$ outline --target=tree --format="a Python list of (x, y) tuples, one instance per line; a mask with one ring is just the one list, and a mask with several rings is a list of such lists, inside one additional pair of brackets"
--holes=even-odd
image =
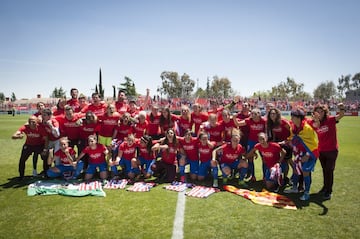
[(207, 92), (200, 87), (199, 87), (195, 93), (194, 96), (197, 98), (207, 98)]
[(116, 100), (116, 86), (114, 85), (112, 85), (113, 89), (113, 100)]
[(315, 99), (326, 100), (327, 100), (333, 97), (336, 93), (336, 89), (335, 84), (331, 81), (321, 83), (314, 91), (313, 94)]
[(102, 74), (101, 69), (100, 67), (99, 74), (99, 85), (98, 92), (100, 95), (101, 99), (104, 99), (104, 90), (102, 84)]
[(280, 84), (276, 86), (272, 87), (271, 96), (275, 98), (278, 98), (283, 99), (287, 98), (291, 100), (300, 100), (309, 99), (310, 95), (303, 90), (304, 86), (304, 84), (302, 83), (298, 83), (293, 79), (289, 77), (288, 76), (286, 82), (280, 82)]
[(125, 92), (127, 96), (135, 97), (139, 94), (137, 94), (135, 85), (131, 78), (130, 78), (126, 76), (124, 78), (125, 82), (120, 84), (119, 90), (121, 90)]
[(338, 80), (338, 84), (337, 88), (340, 96), (343, 97), (344, 97), (344, 93), (351, 90), (351, 86), (350, 82), (351, 78), (351, 75), (342, 76), (344, 75), (342, 75)]
[(11, 97), (11, 102), (13, 102), (17, 100), (17, 99), (14, 92), (12, 92)]
[(160, 77), (162, 80), (162, 85), (159, 89), (159, 91), (164, 93), (166, 95), (171, 98), (187, 98), (192, 94), (194, 86), (195, 86), (195, 81), (189, 78), (191, 77), (185, 73), (180, 77), (178, 73), (176, 72), (165, 71), (161, 73)]
[(0, 92), (0, 103), (3, 103), (5, 100), (5, 96), (3, 92)]
[(66, 91), (64, 91), (62, 87), (59, 88), (59, 90), (56, 86), (51, 95), (52, 98), (62, 98), (66, 97)]
[(213, 79), (212, 83), (211, 81), (210, 93), (209, 91), (210, 97), (211, 97), (223, 99), (229, 98), (233, 91), (231, 87), (231, 83), (229, 79), (227, 78), (219, 78), (218, 76), (214, 76)]

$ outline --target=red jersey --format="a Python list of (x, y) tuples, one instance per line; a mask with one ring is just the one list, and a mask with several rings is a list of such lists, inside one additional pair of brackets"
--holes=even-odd
[(280, 142), (286, 140), (290, 135), (290, 128), (289, 124), (287, 120), (282, 118), (279, 126), (273, 128), (271, 134), (272, 132), (272, 141), (276, 142)]
[(107, 106), (105, 102), (100, 102), (98, 105), (90, 104), (86, 106), (82, 109), (81, 110), (82, 113), (86, 113), (88, 111), (92, 111), (95, 115), (99, 117), (100, 116), (104, 115), (106, 112)]
[(119, 151), (123, 152), (122, 153), (122, 158), (126, 160), (131, 160), (131, 159), (136, 157), (136, 149), (137, 145), (135, 141), (130, 147), (127, 141), (125, 141), (121, 143), (119, 147)]
[(168, 164), (173, 164), (175, 163), (177, 158), (176, 158), (178, 150), (178, 146), (176, 146), (172, 143), (168, 143), (169, 148), (167, 149), (162, 150), (161, 159), (164, 162)]
[(80, 104), (78, 99), (74, 99), (72, 98), (67, 101), (67, 105), (70, 105), (72, 108), (74, 112), (80, 112)]
[(193, 137), (191, 137), (190, 142), (186, 142), (185, 138), (179, 138), (180, 147), (184, 150), (186, 154), (186, 158), (192, 161), (197, 161), (199, 160), (198, 151), (198, 147), (199, 141), (197, 138)]
[[(334, 116), (327, 116), (327, 118), (322, 122), (320, 122), (320, 126), (317, 128), (315, 128), (318, 138), (319, 141), (318, 148), (320, 152), (333, 151), (338, 149), (338, 145), (336, 127), (336, 117)], [(312, 126), (314, 122), (310, 121), (310, 123)]]
[(258, 143), (253, 147), (261, 153), (262, 159), (265, 164), (268, 168), (269, 169), (279, 162), (280, 158), (280, 153), (282, 149), (280, 145), (278, 143), (272, 142), (268, 142), (268, 147), (264, 147), (259, 143)]
[(139, 122), (134, 125), (134, 130), (135, 138), (141, 138), (145, 133), (148, 126), (148, 123), (146, 119), (143, 123)]
[(120, 113), (120, 115), (123, 115), (126, 111), (127, 113), (128, 108), (128, 104), (124, 101), (116, 101), (115, 103), (116, 111)]
[[(55, 137), (52, 132), (52, 130), (48, 124), (43, 122), (43, 123), (39, 125), (45, 130), (49, 140), (52, 141), (58, 140), (61, 137), (59, 136), (60, 137)], [(51, 123), (53, 127), (58, 128), (59, 128), (59, 123), (55, 118), (51, 118)]]
[(123, 125), (125, 124), (122, 124), (118, 125), (115, 129), (115, 130), (117, 133), (115, 138), (121, 141), (124, 141), (125, 137), (129, 136), (128, 135), (133, 133), (134, 131), (134, 129), (132, 125), (127, 125), (129, 124)]
[(146, 160), (151, 160), (155, 159), (155, 155), (153, 151), (152, 150), (149, 152), (146, 146), (146, 145), (141, 144), (138, 140), (137, 142), (137, 146), (139, 150), (139, 156)]
[(25, 144), (34, 146), (43, 145), (44, 145), (45, 141), (45, 138), (47, 134), (43, 127), (39, 127), (38, 124), (35, 129), (31, 129), (29, 125), (24, 125), (17, 130), (26, 135), (26, 139)]
[(150, 115), (147, 115), (146, 119), (148, 122), (147, 134), (151, 136), (153, 135), (157, 135), (159, 134), (160, 118), (160, 114), (154, 116), (152, 121)]
[[(54, 156), (56, 156), (60, 158), (62, 165), (67, 166), (71, 166), (71, 164), (70, 164), (66, 155), (65, 152), (64, 152), (60, 149), (58, 150), (54, 153)], [(74, 157), (76, 154), (75, 150), (72, 148), (70, 147), (66, 148), (69, 150), (69, 154)]]
[(179, 117), (178, 122), (179, 132), (179, 136), (184, 136), (184, 134), (185, 130), (190, 129), (188, 130), (192, 130), (193, 122), (192, 123), (191, 119), (186, 119), (182, 117)]
[(170, 128), (175, 129), (175, 122), (179, 120), (179, 117), (177, 115), (171, 114), (170, 115), (170, 121), (169, 119), (165, 119), (162, 123), (160, 119), (160, 124), (161, 132), (164, 133)]
[(222, 121), (219, 123), (222, 124), (224, 128), (224, 132), (225, 140), (226, 142), (230, 142), (231, 140), (232, 134), (232, 130), (233, 128), (237, 128), (237, 127), (234, 122), (233, 119), (230, 119), (228, 122)]
[(105, 137), (112, 137), (115, 129), (118, 125), (121, 115), (117, 112), (114, 112), (114, 114), (110, 116), (108, 114), (104, 114), (104, 115), (98, 117), (100, 124), (100, 128), (99, 135)]
[(200, 162), (207, 162), (211, 160), (212, 158), (212, 154), (213, 150), (216, 145), (216, 142), (212, 141), (211, 143), (213, 147), (210, 147), (208, 144), (204, 145), (203, 146), (200, 142), (198, 145), (199, 158)]
[(69, 119), (64, 116), (62, 117), (57, 118), (58, 122), (59, 122), (60, 132), (61, 136), (67, 136), (69, 140), (75, 140), (79, 139), (80, 125), (76, 123), (80, 118), (80, 116), (78, 115), (74, 115), (72, 119), (69, 120)]
[(248, 139), (255, 142), (258, 142), (258, 134), (262, 132), (265, 132), (265, 129), (266, 121), (261, 117), (259, 121), (257, 122), (256, 122), (251, 118), (249, 118), (245, 119), (246, 125), (250, 126), (249, 127), (249, 135)]
[(213, 127), (209, 125), (209, 126), (204, 128), (207, 133), (209, 134), (209, 139), (212, 141), (216, 141), (214, 142), (221, 143), (223, 141), (224, 131), (224, 125), (223, 125), (218, 122), (217, 122), (215, 126), (213, 126)]
[(241, 144), (237, 144), (236, 148), (235, 149), (233, 148), (231, 143), (226, 143), (221, 146), (222, 150), (222, 154), (220, 162), (222, 163), (226, 163), (230, 164), (237, 160), (237, 159), (241, 159), (241, 156), (246, 153), (245, 148), (242, 147)]
[(83, 153), (87, 154), (89, 157), (89, 163), (93, 164), (97, 164), (106, 162), (105, 154), (106, 148), (103, 144), (99, 144), (98, 142), (95, 149), (91, 149), (91, 147), (89, 146), (85, 147), (82, 152)]
[(195, 133), (198, 133), (200, 128), (200, 125), (205, 122), (208, 121), (208, 114), (204, 112), (200, 112), (199, 114), (195, 114), (193, 111), (191, 114), (191, 118), (193, 122), (194, 126)]
[(88, 136), (96, 134), (97, 135), (100, 130), (100, 125), (97, 121), (97, 123), (88, 123), (84, 120), (82, 125), (80, 127), (79, 134), (79, 138), (82, 139), (88, 139)]

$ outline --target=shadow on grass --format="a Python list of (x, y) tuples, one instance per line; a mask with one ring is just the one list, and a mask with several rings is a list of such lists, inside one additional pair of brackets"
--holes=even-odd
[(8, 182), (5, 183), (0, 185), (3, 189), (14, 188), (21, 188), (26, 186), (26, 187), (30, 184), (35, 182), (41, 179), (42, 178), (38, 178), (30, 176), (25, 176), (25, 177), (21, 179), (22, 178), (18, 177), (8, 178)]
[(322, 208), (322, 212), (318, 214), (321, 216), (327, 215), (329, 209), (322, 203), (325, 201), (327, 201), (327, 199), (324, 199), (322, 194), (320, 193), (314, 193), (310, 194), (310, 199), (306, 201), (302, 201), (299, 199), (302, 195), (304, 193), (286, 194), (282, 192), (280, 194), (284, 195), (291, 199), (295, 203), (297, 208), (300, 209), (304, 209), (302, 208), (307, 207), (311, 204), (309, 203), (313, 203), (317, 205)]

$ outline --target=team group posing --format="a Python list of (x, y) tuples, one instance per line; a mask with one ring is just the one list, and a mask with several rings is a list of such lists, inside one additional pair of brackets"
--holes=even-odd
[[(291, 111), (291, 121), (283, 118), (279, 109), (268, 103), (266, 109), (266, 116), (261, 116), (260, 110), (256, 108), (250, 109), (248, 103), (242, 101), (242, 110), (236, 114), (231, 112), (232, 107), (240, 101), (236, 96), (231, 103), (225, 106), (214, 104), (206, 113), (199, 104), (193, 104), (191, 109), (187, 106), (182, 106), (180, 115), (175, 115), (166, 107), (160, 110), (155, 104), (149, 104), (149, 90), (143, 106), (138, 106), (134, 100), (127, 100), (124, 92), (120, 91), (115, 102), (106, 103), (102, 101), (99, 94), (93, 92), (91, 103), (86, 103), (84, 97), (78, 97), (78, 89), (72, 88), (70, 100), (61, 99), (55, 112), (38, 102), (38, 112), (30, 117), (27, 123), (20, 127), (11, 138), (20, 139), (26, 135), (19, 162), (20, 180), (24, 177), (26, 160), (33, 154), (33, 175), (37, 176), (36, 165), (39, 154), (43, 160), (44, 176), (51, 178), (60, 177), (90, 180), (98, 173), (100, 178), (105, 180), (110, 177), (114, 179), (127, 178), (131, 180), (155, 177), (162, 182), (183, 181), (203, 181), (207, 177), (212, 178), (212, 187), (219, 187), (219, 168), (223, 184), (227, 184), (229, 179), (238, 178), (239, 187), (247, 187), (247, 183), (255, 181), (254, 159), (261, 155), (263, 179), (267, 189), (276, 191), (282, 185), (293, 185), (284, 193), (296, 193), (304, 190), (301, 200), (309, 200), (311, 177), (317, 158), (321, 162), (323, 173), (323, 187), (320, 191), (325, 199), (331, 199), (335, 164), (338, 153), (336, 133), (336, 124), (344, 115), (344, 104), (338, 104), (339, 113), (335, 116), (331, 116), (326, 105), (319, 104), (315, 107), (311, 118), (306, 118), (306, 112), (300, 107)], [(189, 165), (189, 179), (186, 173), (185, 165)], [(289, 166), (292, 170), (291, 181), (288, 177)], [(149, 112), (143, 110), (150, 107)]]

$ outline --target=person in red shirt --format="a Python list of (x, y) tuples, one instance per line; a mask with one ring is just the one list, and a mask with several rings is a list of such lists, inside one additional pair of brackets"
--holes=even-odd
[(178, 131), (177, 135), (180, 136), (184, 136), (184, 134), (187, 129), (192, 130), (193, 126), (193, 123), (191, 117), (191, 113), (189, 107), (184, 105), (184, 106), (181, 107), (181, 114), (178, 118), (177, 127), (178, 125), (177, 131)]
[(208, 115), (207, 113), (202, 111), (202, 107), (198, 103), (194, 103), (192, 107), (191, 118), (194, 124), (194, 134), (193, 136), (197, 135), (197, 134), (199, 131), (201, 124), (208, 121)]
[(79, 107), (77, 108), (75, 112), (77, 112), (75, 113), (81, 112), (82, 109), (86, 107), (87, 107), (88, 104), (86, 96), (84, 94), (80, 94), (80, 96), (78, 98), (79, 103)]
[(43, 109), (45, 109), (45, 103), (43, 102), (39, 102), (36, 104), (37, 112), (32, 115), (36, 116), (38, 118), (38, 122), (41, 122), (42, 121), (42, 117), (41, 119)]
[(278, 142), (282, 148), (286, 151), (285, 157), (281, 164), (282, 169), (284, 174), (284, 185), (289, 183), (288, 173), (290, 164), (292, 167), (292, 147), (287, 143), (287, 140), (290, 135), (290, 125), (289, 121), (281, 116), (281, 112), (279, 109), (272, 107), (274, 108), (270, 108), (267, 114), (266, 127), (267, 136), (269, 141)]
[(238, 122), (236, 117), (234, 117), (231, 115), (229, 110), (225, 109), (222, 112), (222, 118), (223, 120), (219, 123), (222, 124), (224, 128), (224, 132), (225, 142), (229, 142), (231, 141), (232, 133), (233, 129), (238, 129)]
[(144, 176), (144, 178), (150, 178), (153, 174), (153, 172), (151, 168), (152, 166), (155, 162), (155, 155), (153, 150), (152, 149), (152, 145), (153, 147), (154, 143), (151, 137), (147, 135), (143, 135), (140, 139), (140, 141), (138, 145), (137, 144), (138, 150), (138, 154), (137, 161), (140, 166), (142, 172)]
[[(249, 128), (249, 135), (248, 139), (247, 152), (248, 152), (254, 147), (257, 142), (258, 144), (258, 134), (262, 132), (265, 132), (266, 128), (266, 122), (261, 115), (260, 109), (255, 108), (251, 112), (251, 117), (240, 121), (238, 126), (243, 126), (247, 125)], [(253, 159), (249, 158), (248, 161), (248, 177), (249, 177), (251, 181), (256, 181), (254, 163)]]
[(31, 115), (29, 118), (27, 123), (19, 128), (12, 136), (12, 139), (22, 139), (26, 134), (26, 140), (22, 148), (21, 155), (19, 161), (19, 168), (18, 166), (19, 174), (19, 179), (22, 180), (25, 174), (25, 164), (27, 160), (31, 154), (36, 153), (41, 155), (44, 162), (43, 166), (45, 173), (47, 169), (47, 160), (45, 157), (45, 153), (48, 151), (44, 147), (45, 140), (46, 134), (45, 130), (41, 127), (39, 127), (38, 120), (37, 116)]
[[(100, 125), (96, 116), (93, 112), (89, 111), (85, 113), (85, 119), (81, 119), (81, 120), (77, 122), (80, 123), (79, 136), (80, 141), (78, 150), (78, 154), (80, 154), (85, 147), (88, 146), (88, 137), (91, 135), (97, 135), (97, 137), (100, 130)], [(84, 168), (85, 170), (88, 166), (88, 157), (84, 156), (83, 160), (82, 160), (84, 164)]]
[(169, 107), (165, 107), (161, 110), (160, 121), (160, 127), (161, 135), (164, 136), (165, 136), (165, 132), (170, 128), (175, 129), (177, 124), (176, 122), (180, 119), (179, 118), (177, 115), (171, 113), (171, 112)]
[(118, 91), (117, 101), (115, 103), (116, 111), (120, 113), (121, 115), (128, 111), (128, 104), (126, 100), (126, 95), (125, 91), (121, 90)]
[(104, 115), (106, 111), (107, 106), (105, 102), (101, 100), (101, 97), (99, 93), (93, 93), (92, 96), (92, 102), (83, 108), (81, 110), (82, 113), (86, 113), (87, 111), (91, 111), (98, 117)]
[(73, 108), (74, 112), (80, 112), (80, 103), (78, 97), (79, 94), (78, 89), (74, 88), (73, 87), (70, 91), (71, 99), (69, 99), (66, 103), (66, 104), (71, 106)]
[(139, 139), (146, 134), (147, 134), (146, 130), (148, 127), (148, 121), (146, 119), (146, 112), (144, 111), (140, 111), (137, 117), (136, 121), (134, 125), (134, 130), (135, 138)]
[[(243, 147), (247, 148), (249, 131), (249, 126), (247, 125), (242, 125), (244, 126), (239, 126), (241, 136), (240, 143)], [(245, 101), (242, 105), (241, 111), (237, 114), (236, 118), (240, 121), (250, 117), (251, 113), (250, 112), (250, 108), (248, 103), (246, 102)]]
[(79, 137), (80, 125), (78, 124), (78, 120), (81, 119), (81, 115), (77, 113), (75, 114), (71, 106), (65, 106), (65, 115), (62, 115), (56, 118), (59, 123), (60, 133), (62, 137), (67, 136), (70, 142), (69, 143), (70, 147), (74, 148), (75, 146), (79, 147), (79, 142), (80, 138)]
[[(48, 153), (47, 158), (53, 158), (53, 154), (59, 149), (60, 149), (59, 138), (60, 140), (60, 129), (59, 122), (54, 118), (56, 117), (52, 117), (52, 113), (51, 109), (47, 108), (44, 108), (42, 112), (42, 123), (39, 125), (44, 129), (46, 133), (45, 146), (44, 148), (47, 149)], [(58, 160), (57, 163), (61, 163)], [(50, 165), (48, 164), (48, 166), (52, 166)]]
[(239, 178), (239, 186), (246, 187), (247, 185), (244, 180), (247, 170), (248, 164), (244, 156), (247, 151), (239, 144), (240, 140), (240, 132), (234, 129), (232, 133), (231, 142), (224, 144), (217, 148), (213, 152), (213, 160), (216, 160), (216, 156), (220, 154), (220, 160), (219, 160), (221, 171), (222, 169), (223, 184), (227, 183), (229, 177), (233, 174), (232, 170), (238, 170), (240, 175)]
[(116, 110), (114, 105), (112, 104), (108, 104), (107, 106), (106, 113), (103, 115), (98, 117), (98, 119), (100, 126), (99, 135), (98, 139), (100, 143), (108, 147), (109, 151), (110, 150), (113, 137), (115, 129), (118, 126), (121, 116)]
[(125, 139), (119, 146), (118, 150), (118, 154), (115, 159), (116, 160), (111, 159), (109, 162), (109, 166), (111, 166), (111, 171), (113, 172), (114, 176), (114, 177), (118, 177), (119, 172), (118, 174), (117, 166), (120, 165), (124, 172), (126, 176), (130, 179), (134, 179), (136, 175), (140, 174), (139, 166), (138, 162), (136, 158), (136, 150), (138, 145), (133, 134), (129, 134)]
[(57, 106), (56, 104), (56, 108), (53, 113), (54, 116), (61, 116), (65, 114), (65, 111), (66, 101), (67, 103), (66, 98), (60, 98), (58, 101)]
[(88, 138), (88, 145), (80, 154), (76, 160), (76, 164), (78, 164), (81, 159), (86, 155), (88, 155), (89, 159), (89, 164), (86, 170), (85, 177), (84, 179), (87, 181), (91, 179), (95, 173), (97, 168), (99, 169), (100, 173), (100, 178), (103, 180), (107, 179), (107, 164), (106, 160), (109, 154), (109, 152), (105, 146), (101, 144), (97, 143), (97, 136), (95, 135), (90, 135)]
[(150, 113), (147, 115), (146, 119), (148, 122), (148, 126), (146, 130), (147, 134), (153, 138), (151, 139), (157, 140), (161, 138), (160, 129), (160, 114), (158, 111), (158, 107), (157, 105), (153, 105), (152, 104)]
[(267, 134), (263, 133), (259, 133), (258, 138), (259, 143), (256, 144), (252, 150), (248, 153), (246, 157), (257, 158), (258, 154), (255, 154), (257, 150), (261, 155), (262, 159), (265, 166), (265, 182), (267, 190), (273, 190), (278, 191), (279, 186), (282, 186), (283, 182), (282, 181), (283, 177), (282, 176), (282, 169), (280, 165), (284, 159), (286, 152), (278, 143), (274, 142), (268, 142)]
[(217, 146), (222, 145), (224, 140), (224, 125), (219, 122), (218, 121), (216, 114), (211, 113), (209, 116), (208, 120), (209, 121), (202, 124), (199, 132), (205, 132), (209, 134), (209, 139), (216, 142)]
[(60, 161), (61, 163), (47, 170), (47, 175), (51, 178), (55, 178), (65, 176), (66, 173), (70, 172), (72, 178), (77, 178), (82, 170), (83, 166), (81, 163), (78, 163), (75, 168), (74, 165), (75, 157), (76, 153), (73, 148), (69, 147), (68, 140), (66, 137), (62, 137), (59, 141), (60, 147), (61, 148), (54, 153), (54, 157), (48, 161), (48, 162), (50, 166), (53, 162), (54, 161)]
[(208, 173), (210, 169), (212, 170), (213, 182), (213, 187), (218, 187), (218, 164), (216, 160), (211, 160), (212, 158), (212, 153), (217, 143), (213, 141), (209, 141), (208, 133), (202, 132), (199, 135), (199, 139), (198, 148), (200, 165), (199, 166), (198, 180), (203, 181), (208, 174)]
[(151, 149), (161, 154), (161, 160), (157, 161), (152, 165), (152, 169), (154, 173), (158, 178), (159, 181), (165, 180), (165, 182), (172, 182), (175, 180), (176, 174), (177, 159), (177, 155), (179, 151), (179, 143), (173, 129), (168, 129), (166, 132), (165, 138), (158, 143), (155, 144)]
[(185, 132), (184, 137), (180, 137), (178, 138), (180, 145), (180, 151), (182, 155), (182, 156), (179, 161), (179, 167), (180, 179), (181, 183), (186, 181), (185, 174), (185, 165), (188, 164), (190, 165), (190, 176), (191, 180), (195, 181), (197, 178), (199, 168), (199, 164), (198, 147), (199, 141), (196, 137), (192, 137), (192, 133), (190, 129), (186, 129)]
[(342, 103), (338, 104), (339, 113), (334, 116), (330, 115), (329, 111), (327, 106), (322, 104), (315, 106), (313, 114), (314, 116), (310, 123), (315, 129), (318, 137), (319, 143), (319, 159), (322, 167), (323, 175), (323, 186), (319, 193), (323, 194), (323, 198), (327, 200), (331, 199), (333, 189), (334, 173), (335, 165), (338, 154), (338, 146), (336, 125), (344, 115), (345, 109), (344, 105)]

